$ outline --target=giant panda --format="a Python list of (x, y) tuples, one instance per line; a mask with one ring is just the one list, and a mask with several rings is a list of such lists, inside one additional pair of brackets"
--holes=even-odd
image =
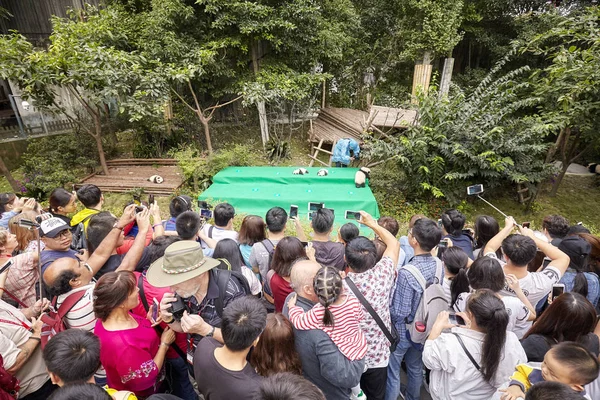
[(149, 181), (153, 183), (160, 184), (165, 180), (159, 175), (154, 175), (149, 178), (148, 177), (148, 182)]
[(594, 173), (598, 175), (600, 175), (600, 164), (594, 163), (590, 163), (588, 166), (588, 171), (589, 169), (590, 173)]
[(309, 174), (309, 171), (304, 168), (299, 168), (293, 171), (294, 176), (295, 175), (302, 175)]
[(356, 172), (355, 177), (355, 184), (356, 188), (364, 188), (366, 185), (366, 179), (368, 179), (370, 175), (370, 169), (365, 167), (361, 167), (359, 171)]

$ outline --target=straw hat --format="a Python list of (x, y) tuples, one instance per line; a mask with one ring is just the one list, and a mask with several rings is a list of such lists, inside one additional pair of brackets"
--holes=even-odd
[(180, 241), (172, 244), (166, 248), (164, 256), (154, 262), (149, 268), (146, 273), (147, 280), (152, 286), (159, 287), (166, 287), (181, 283), (198, 276), (203, 273), (210, 270), (219, 265), (219, 261), (205, 256), (199, 243), (191, 241)]

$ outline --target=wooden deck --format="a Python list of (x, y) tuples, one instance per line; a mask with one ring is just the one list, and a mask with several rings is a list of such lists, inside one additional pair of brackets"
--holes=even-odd
[[(147, 194), (161, 195), (165, 196), (170, 195), (183, 184), (184, 179), (174, 159), (120, 159), (116, 160), (107, 161), (110, 175), (104, 175), (100, 173), (93, 174), (85, 178), (79, 183), (74, 186), (78, 188), (85, 184), (93, 184), (97, 186), (104, 192), (115, 192), (120, 193), (127, 192), (135, 188), (144, 188)], [(160, 175), (165, 180), (160, 184), (150, 183), (147, 179), (153, 175)]]

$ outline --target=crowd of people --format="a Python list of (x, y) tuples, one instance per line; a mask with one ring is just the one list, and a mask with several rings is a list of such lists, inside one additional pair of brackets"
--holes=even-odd
[(11, 193), (0, 194), (0, 399), (202, 399), (376, 400), (419, 399), (425, 389), (433, 399), (600, 399), (599, 358), (600, 239), (580, 224), (572, 225), (561, 215), (546, 216), (537, 232), (509, 217), (501, 224), (491, 216), (479, 216), (471, 224), (459, 210), (446, 210), (437, 221), (417, 214), (408, 221), (409, 230), (399, 237), (399, 222), (390, 216), (376, 219), (361, 210), (360, 224), (373, 231), (374, 240), (361, 235), (358, 225), (348, 222), (334, 231), (334, 214), (325, 207), (313, 212), (309, 238), (297, 218), (290, 218), (283, 207), (270, 208), (264, 216), (246, 215), (238, 231), (234, 229), (235, 208), (225, 202), (215, 206), (210, 220), (200, 216), (192, 198), (183, 194), (170, 199), (169, 218), (163, 222), (158, 204), (127, 204), (119, 218), (103, 210), (104, 196), (95, 185), (83, 185), (75, 194), (59, 188), (51, 193), (47, 211), (33, 199), (23, 199)]

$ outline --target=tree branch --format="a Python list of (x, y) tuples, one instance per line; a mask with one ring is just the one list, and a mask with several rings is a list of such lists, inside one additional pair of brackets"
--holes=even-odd
[(593, 147), (593, 143), (588, 144), (581, 152), (571, 159), (571, 162), (574, 162), (579, 159), (582, 155), (588, 151)]
[(189, 108), (193, 111), (196, 112), (198, 111), (190, 105), (190, 104), (185, 101), (181, 95), (171, 87), (170, 86), (171, 91)]
[(225, 106), (235, 102), (242, 98), (244, 96), (242, 95), (241, 95), (236, 98), (225, 103), (221, 104), (218, 103), (214, 106), (209, 107), (204, 110), (207, 111), (212, 110), (209, 115), (208, 119), (211, 119), (214, 113), (217, 109)]
[(92, 130), (91, 130), (82, 122), (79, 119), (72, 116), (68, 114), (67, 110), (59, 105), (54, 99), (52, 103), (55, 107), (73, 123), (77, 125), (82, 129), (92, 136), (95, 137), (95, 135)]
[(196, 112), (204, 118), (204, 111), (202, 111), (202, 108), (201, 108), (194, 90), (192, 86), (191, 82), (188, 78), (187, 83), (194, 100), (196, 107)]
[(70, 84), (71, 85), (67, 85), (67, 89), (75, 96), (89, 113), (93, 116), (99, 117), (99, 114), (87, 103), (83, 97), (79, 92), (74, 85)]

